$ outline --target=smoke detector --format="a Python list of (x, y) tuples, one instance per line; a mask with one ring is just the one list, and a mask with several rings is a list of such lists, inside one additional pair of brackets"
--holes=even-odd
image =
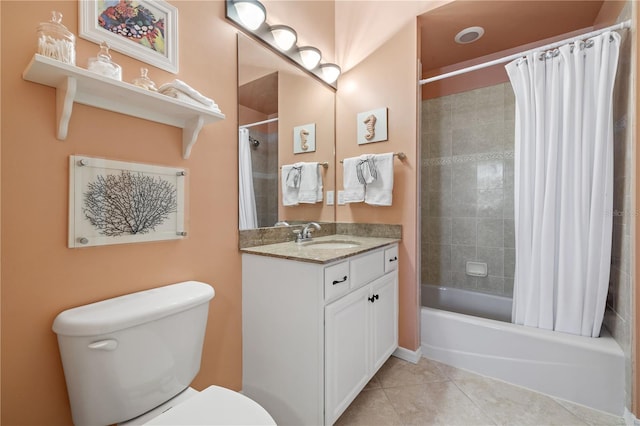
[(477, 26), (472, 26), (474, 27), (469, 27), (462, 30), (454, 37), (455, 41), (460, 44), (466, 44), (471, 43), (476, 41), (483, 36), (484, 32), (484, 28)]

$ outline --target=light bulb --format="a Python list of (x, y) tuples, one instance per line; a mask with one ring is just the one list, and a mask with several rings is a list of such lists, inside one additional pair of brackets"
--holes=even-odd
[(309, 46), (299, 47), (298, 51), (303, 65), (306, 69), (311, 70), (315, 68), (319, 63), (321, 59), (321, 54), (320, 50), (314, 47)]
[(335, 64), (329, 63), (320, 65), (322, 72), (322, 79), (326, 82), (330, 84), (334, 83), (338, 78), (341, 73), (340, 67)]
[(257, 30), (266, 20), (266, 10), (260, 2), (256, 0), (235, 0), (234, 5), (239, 18), (245, 27), (253, 31)]
[(297, 40), (297, 35), (295, 31), (291, 27), (284, 25), (274, 25), (270, 27), (270, 31), (278, 48), (285, 51), (291, 49)]

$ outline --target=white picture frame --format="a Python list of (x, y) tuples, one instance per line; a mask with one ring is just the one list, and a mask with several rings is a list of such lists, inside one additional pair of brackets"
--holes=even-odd
[[(126, 19), (114, 8), (120, 0), (79, 0), (79, 36), (99, 44), (104, 41), (108, 43), (111, 49), (164, 70), (174, 73), (178, 73), (178, 9), (164, 0), (127, 0), (127, 4), (141, 17), (142, 27), (130, 19)], [(149, 27), (143, 24), (151, 23)], [(153, 23), (158, 23), (157, 28)]]
[(181, 239), (186, 237), (184, 212), (185, 206), (185, 189), (186, 169), (110, 160), (80, 155), (71, 155), (69, 159), (69, 211), (68, 248), (74, 248), (118, 244)]
[(357, 142), (359, 145), (377, 142), (388, 141), (388, 108), (384, 107), (356, 114), (357, 116)]
[(294, 153), (295, 154), (312, 152), (316, 152), (316, 128), (315, 123), (311, 123), (307, 124), (294, 127), (293, 131)]

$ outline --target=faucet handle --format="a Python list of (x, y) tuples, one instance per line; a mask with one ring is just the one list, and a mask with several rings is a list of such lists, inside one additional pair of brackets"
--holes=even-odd
[(295, 242), (300, 242), (302, 239), (302, 230), (300, 229), (295, 229), (292, 231), (295, 235)]

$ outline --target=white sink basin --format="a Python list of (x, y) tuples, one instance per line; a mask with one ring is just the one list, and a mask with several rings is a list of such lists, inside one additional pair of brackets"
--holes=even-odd
[(309, 247), (315, 249), (346, 249), (359, 247), (360, 243), (352, 241), (332, 240), (326, 240), (324, 241), (314, 241), (303, 243), (303, 246)]

